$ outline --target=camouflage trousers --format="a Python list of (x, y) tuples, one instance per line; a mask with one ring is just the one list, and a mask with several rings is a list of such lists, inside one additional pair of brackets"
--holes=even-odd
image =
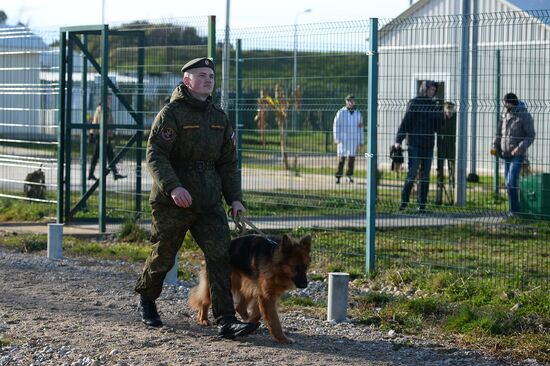
[(181, 246), (188, 229), (204, 254), (208, 273), (214, 318), (235, 314), (234, 306), (231, 292), (231, 269), (229, 256), (230, 233), (225, 212), (221, 204), (205, 212), (198, 213), (191, 210), (163, 205), (152, 205), (152, 240), (153, 244), (151, 252), (145, 263), (143, 271), (136, 284), (135, 291), (150, 300), (155, 300), (160, 296), (165, 277), (175, 263), (175, 258)]

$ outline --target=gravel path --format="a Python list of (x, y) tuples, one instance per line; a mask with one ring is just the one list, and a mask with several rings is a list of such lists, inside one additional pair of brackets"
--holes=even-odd
[[(142, 265), (118, 261), (109, 261), (78, 257), (54, 261), (48, 260), (44, 252), (32, 253), (18, 253), (0, 247), (0, 338), (5, 345), (0, 348), (0, 365), (236, 365), (408, 365), (471, 365), (482, 366), (505, 365), (539, 365), (534, 360), (527, 360), (521, 363), (495, 359), (475, 351), (456, 348), (430, 340), (385, 333), (358, 324), (348, 323), (335, 325), (297, 312), (283, 314), (283, 326), (296, 343), (289, 346), (274, 343), (265, 328), (261, 328), (252, 335), (235, 341), (218, 339), (215, 328), (197, 326), (186, 304), (190, 283), (180, 282), (179, 286), (165, 287), (158, 304), (165, 326), (159, 329), (148, 329), (139, 320), (136, 308), (137, 298), (131, 289)], [(312, 288), (324, 287), (323, 283), (315, 283)]]

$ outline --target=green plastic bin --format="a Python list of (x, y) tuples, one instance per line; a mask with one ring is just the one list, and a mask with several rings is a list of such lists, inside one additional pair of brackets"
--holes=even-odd
[(520, 209), (523, 216), (534, 219), (543, 219), (550, 220), (550, 173), (538, 173), (520, 178)]

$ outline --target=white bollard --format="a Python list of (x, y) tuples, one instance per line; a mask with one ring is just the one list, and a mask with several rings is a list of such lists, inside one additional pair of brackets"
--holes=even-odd
[(174, 266), (172, 268), (167, 274), (165, 278), (165, 283), (169, 285), (177, 285), (178, 279), (177, 280), (178, 270), (178, 253), (177, 255), (176, 253)]
[(328, 301), (327, 320), (335, 322), (343, 322), (347, 320), (348, 287), (349, 277), (349, 273), (329, 272)]
[(63, 224), (52, 223), (54, 224), (48, 224), (47, 252), (47, 257), (50, 259), (62, 259), (63, 233)]

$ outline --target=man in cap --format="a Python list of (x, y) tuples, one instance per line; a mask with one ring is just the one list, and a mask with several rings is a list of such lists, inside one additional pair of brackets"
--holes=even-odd
[(509, 212), (513, 215), (520, 213), (519, 190), (519, 178), (524, 160), (527, 154), (527, 150), (534, 140), (535, 136), (534, 122), (524, 103), (520, 101), (515, 93), (507, 93), (504, 97), (503, 101), (505, 110), (499, 123), (496, 137), (493, 142), (492, 155), (498, 154), (505, 160), (505, 181), (508, 193), (509, 203)]
[(348, 94), (345, 99), (346, 105), (339, 110), (334, 118), (333, 127), (333, 134), (334, 140), (337, 145), (337, 155), (339, 159), (337, 171), (335, 175), (336, 179), (336, 184), (339, 184), (342, 177), (345, 163), (347, 157), (348, 161), (346, 175), (348, 182), (353, 183), (355, 157), (361, 147), (364, 143), (364, 133), (362, 115), (356, 108), (354, 95)]
[(175, 258), (188, 231), (192, 234), (205, 256), (212, 300), (212, 310), (222, 337), (231, 338), (248, 334), (257, 329), (255, 324), (241, 322), (236, 319), (231, 290), (231, 270), (229, 258), (230, 233), (225, 212), (221, 200), (222, 196), (230, 207), (234, 216), (245, 211), (242, 201), (241, 183), (237, 165), (235, 135), (227, 115), (213, 103), (211, 95), (214, 87), (214, 64), (211, 58), (196, 58), (187, 63), (182, 67), (183, 79), (173, 92), (170, 101), (155, 118), (148, 141), (146, 156), (147, 168), (153, 179), (150, 200), (152, 208), (152, 237), (153, 247), (135, 287), (140, 296), (142, 322), (149, 326), (161, 326), (162, 322), (157, 310), (155, 301), (160, 295), (165, 277), (174, 264)]
[(437, 91), (437, 85), (434, 81), (428, 80), (423, 80), (419, 88), (418, 96), (410, 100), (407, 106), (405, 115), (401, 122), (396, 135), (394, 147), (399, 149), (403, 140), (407, 137), (408, 153), (408, 171), (402, 191), (401, 196), (400, 210), (404, 210), (407, 206), (409, 202), (410, 193), (417, 175), (419, 175), (417, 195), (418, 211), (424, 212), (427, 200), (430, 176), (430, 171), (433, 158), (433, 150), (435, 143), (435, 132), (441, 122), (443, 114), (441, 107), (434, 98)]

